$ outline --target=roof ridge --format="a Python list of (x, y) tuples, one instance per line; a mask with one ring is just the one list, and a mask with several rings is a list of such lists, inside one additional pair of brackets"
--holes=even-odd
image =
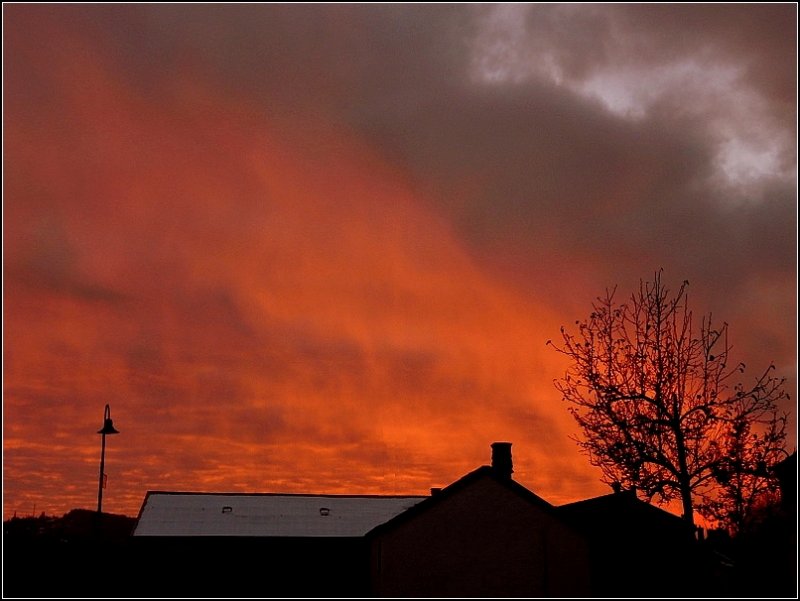
[(438, 492), (387, 521), (378, 525), (367, 533), (367, 537), (392, 528), (406, 520), (422, 512), (454, 494), (464, 487), (481, 477), (488, 477), (511, 490), (515, 494), (555, 515), (555, 506), (543, 499), (523, 485), (511, 479), (504, 478), (498, 475), (496, 470), (492, 466), (482, 465), (443, 488)]
[(378, 494), (352, 494), (330, 493), (295, 493), (273, 492), (225, 492), (215, 491), (211, 492), (201, 491), (179, 491), (157, 490), (148, 490), (145, 496), (156, 495), (167, 495), (218, 496), (242, 496), (249, 497), (272, 496), (301, 497), (349, 498), (377, 498), (394, 499), (417, 498), (426, 498), (430, 495), (404, 495), (394, 494), (390, 495)]

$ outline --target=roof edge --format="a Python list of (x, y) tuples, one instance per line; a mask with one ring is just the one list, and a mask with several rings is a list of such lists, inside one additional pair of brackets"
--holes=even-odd
[(455, 494), (468, 485), (484, 477), (489, 478), (507, 488), (530, 503), (551, 513), (556, 518), (555, 507), (516, 481), (504, 478), (498, 475), (495, 469), (487, 465), (483, 465), (463, 476), (440, 491), (376, 527), (366, 533), (366, 537), (370, 537), (394, 528)]
[(176, 495), (207, 496), (238, 496), (251, 497), (272, 496), (295, 497), (313, 497), (336, 498), (379, 498), (394, 499), (417, 498), (427, 498), (429, 495), (409, 495), (359, 494), (310, 493), (256, 492), (225, 492), (181, 491), (151, 490), (146, 492), (145, 502), (150, 495)]

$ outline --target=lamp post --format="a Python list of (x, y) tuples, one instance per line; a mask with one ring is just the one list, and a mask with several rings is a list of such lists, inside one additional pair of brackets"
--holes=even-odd
[(112, 420), (110, 416), (110, 406), (106, 403), (104, 413), (104, 425), (97, 433), (101, 435), (101, 454), (98, 493), (98, 501), (97, 512), (100, 516), (102, 509), (102, 499), (104, 480), (104, 460), (106, 440), (106, 435), (117, 434), (120, 432), (114, 428)]

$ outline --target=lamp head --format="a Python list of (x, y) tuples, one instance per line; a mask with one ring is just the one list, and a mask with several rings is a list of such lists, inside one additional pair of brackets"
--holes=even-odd
[(110, 416), (110, 408), (108, 404), (105, 406), (104, 417), (104, 424), (102, 429), (97, 432), (98, 434), (107, 435), (113, 434), (117, 434), (120, 432), (113, 427), (113, 421)]

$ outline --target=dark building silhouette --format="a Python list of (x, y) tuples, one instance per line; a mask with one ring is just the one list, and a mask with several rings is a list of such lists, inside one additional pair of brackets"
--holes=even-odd
[(797, 455), (796, 451), (771, 467), (771, 471), (778, 481), (780, 492), (780, 502), (760, 507), (730, 544), (730, 552), (735, 564), (735, 594), (742, 596), (777, 597), (798, 598), (797, 578)]
[(132, 538), (133, 564), (141, 576), (132, 583), (131, 594), (149, 596), (266, 596), (343, 597), (366, 596), (405, 597), (543, 597), (692, 595), (696, 544), (691, 527), (684, 520), (641, 501), (632, 492), (621, 492), (559, 507), (554, 506), (513, 480), (511, 443), (492, 444), (492, 465), (482, 466), (427, 497), (148, 492)]
[(557, 507), (558, 515), (584, 535), (589, 542), (592, 588), (594, 594), (602, 596), (665, 596), (684, 595), (696, 589), (698, 583), (705, 582), (704, 563), (699, 561), (698, 546), (694, 538), (694, 528), (683, 519), (638, 499), (635, 492), (615, 487), (614, 493)]
[(521, 597), (584, 596), (590, 592), (587, 540), (558, 518), (556, 508), (510, 478), (512, 471), (510, 444), (495, 443), (492, 466), (481, 467), (369, 533), (371, 590), (378, 597)]
[(433, 489), (431, 497), (188, 493), (152, 491), (145, 498), (132, 539), (140, 558), (138, 570), (159, 583), (159, 593), (188, 595), (241, 594), (255, 586), (264, 596), (576, 596), (590, 593), (587, 540), (558, 517), (556, 508), (512, 479), (511, 443), (492, 444), (492, 465), (480, 467), (444, 489)]
[(796, 512), (797, 506), (797, 452), (796, 450), (785, 459), (773, 466), (772, 470), (778, 480), (781, 497), (781, 506), (783, 510), (792, 514)]
[(167, 596), (246, 596), (257, 592), (257, 596), (349, 597), (369, 595), (368, 548), (365, 536), (368, 531), (425, 499), (419, 496), (260, 494), (192, 493), (152, 491), (147, 494), (141, 509), (133, 540), (139, 556), (139, 569), (158, 585), (159, 594)]
[(60, 518), (11, 519), (4, 524), (4, 592), (15, 597), (375, 597), (665, 597), (796, 596), (796, 453), (774, 469), (781, 482), (784, 506), (735, 539), (715, 537), (697, 541), (692, 527), (680, 518), (637, 499), (635, 493), (615, 487), (615, 493), (556, 507), (513, 480), (511, 443), (492, 444), (492, 465), (479, 467), (443, 489), (431, 489), (431, 496), (333, 495), (148, 492), (135, 524), (130, 518), (79, 510)]

